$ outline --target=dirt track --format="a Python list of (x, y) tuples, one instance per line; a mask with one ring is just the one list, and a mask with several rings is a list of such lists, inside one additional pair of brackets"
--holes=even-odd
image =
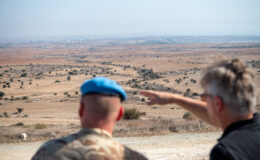
[[(173, 160), (171, 159), (178, 160), (207, 160), (210, 150), (214, 145), (216, 143), (216, 139), (222, 134), (218, 132), (214, 132), (212, 133), (193, 133), (175, 134), (158, 136), (144, 137), (126, 137), (116, 138), (116, 140), (146, 155), (149, 159), (154, 160)], [(9, 160), (13, 159), (18, 160), (27, 160), (31, 158), (31, 157), (43, 142), (23, 142), (25, 143), (7, 144), (0, 144), (0, 150), (1, 160)]]

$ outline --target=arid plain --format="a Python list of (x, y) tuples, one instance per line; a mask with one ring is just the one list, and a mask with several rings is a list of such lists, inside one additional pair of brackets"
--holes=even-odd
[(0, 143), (16, 143), (20, 142), (19, 135), (24, 132), (28, 134), (28, 141), (40, 141), (67, 135), (80, 129), (78, 115), (77, 116), (80, 94), (79, 87), (86, 80), (96, 76), (104, 76), (113, 79), (122, 85), (128, 94), (128, 100), (122, 105), (127, 109), (136, 108), (142, 115), (139, 119), (133, 120), (120, 120), (115, 127), (114, 136), (118, 137), (127, 136), (147, 136), (167, 134), (176, 134), (196, 132), (198, 133), (219, 131), (218, 129), (211, 127), (197, 119), (178, 106), (172, 105), (147, 107), (146, 103), (147, 99), (139, 95), (139, 91), (145, 89), (170, 92), (184, 95), (195, 99), (199, 99), (199, 95), (202, 91), (200, 84), (200, 79), (204, 68), (208, 66), (211, 62), (220, 56), (240, 58), (251, 67), (256, 76), (257, 89), (258, 91), (257, 108), (259, 111), (260, 105), (260, 43), (256, 42), (230, 43), (161, 43), (149, 39), (149, 44), (147, 39), (121, 40), (94, 40), (46, 41), (38, 41), (18, 43), (4, 43), (0, 45)]

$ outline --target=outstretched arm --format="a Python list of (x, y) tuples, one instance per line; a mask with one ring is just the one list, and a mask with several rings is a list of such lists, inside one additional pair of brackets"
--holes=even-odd
[(213, 122), (211, 120), (208, 114), (207, 109), (206, 103), (202, 101), (196, 100), (178, 95), (164, 92), (153, 91), (149, 90), (146, 91), (142, 90), (144, 91), (140, 91), (140, 94), (150, 98), (150, 101), (146, 103), (148, 104), (146, 105), (153, 105), (157, 104), (162, 105), (175, 103), (176, 104), (187, 110), (202, 120), (212, 125), (216, 126), (217, 125)]

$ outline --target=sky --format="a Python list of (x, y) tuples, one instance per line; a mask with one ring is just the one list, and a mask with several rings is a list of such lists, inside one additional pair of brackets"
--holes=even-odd
[(260, 0), (0, 0), (0, 38), (4, 39), (28, 37), (82, 36), (91, 35), (168, 35), (177, 36), (184, 35), (193, 36), (216, 35), (236, 35), (241, 36), (245, 35), (260, 36)]

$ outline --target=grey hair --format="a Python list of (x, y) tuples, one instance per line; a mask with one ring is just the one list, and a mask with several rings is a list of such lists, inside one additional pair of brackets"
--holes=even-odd
[(238, 59), (223, 59), (218, 61), (206, 69), (206, 70), (201, 80), (201, 84), (204, 89), (207, 89), (210, 94), (217, 95), (221, 97), (223, 101), (229, 112), (233, 114), (242, 116), (247, 115), (255, 111), (256, 101), (256, 91), (254, 79), (254, 74), (247, 68), (245, 64)]

